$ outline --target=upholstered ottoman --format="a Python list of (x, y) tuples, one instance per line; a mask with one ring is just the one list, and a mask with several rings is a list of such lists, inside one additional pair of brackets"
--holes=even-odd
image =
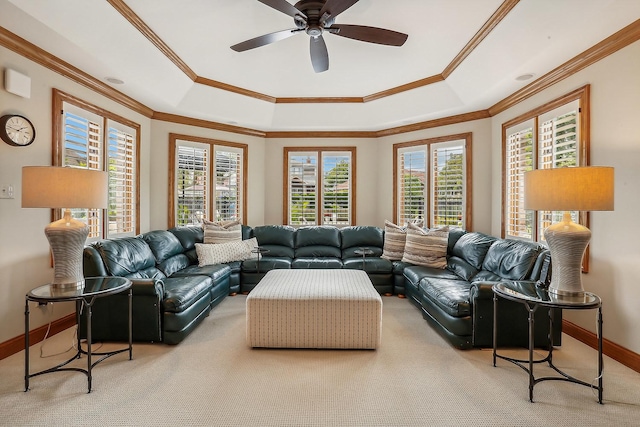
[(270, 270), (248, 296), (246, 302), (247, 341), (250, 347), (306, 348), (375, 349), (381, 344), (382, 300), (366, 273), (360, 270), (320, 269)]

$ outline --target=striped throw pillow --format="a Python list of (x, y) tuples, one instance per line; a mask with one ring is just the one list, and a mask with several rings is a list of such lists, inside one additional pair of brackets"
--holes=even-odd
[(242, 232), (241, 223), (239, 220), (235, 221), (227, 221), (213, 222), (205, 219), (202, 225), (204, 232), (203, 244), (216, 244), (242, 240)]
[(447, 252), (449, 228), (445, 227), (429, 230), (423, 229), (413, 224), (408, 224), (405, 249), (402, 261), (408, 263), (441, 269), (445, 268), (447, 264), (446, 256)]
[(406, 232), (406, 228), (397, 225), (387, 220), (385, 220), (383, 251), (381, 257), (393, 261), (402, 259), (405, 250)]

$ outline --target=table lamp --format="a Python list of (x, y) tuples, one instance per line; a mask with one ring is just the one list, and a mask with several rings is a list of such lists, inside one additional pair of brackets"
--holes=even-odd
[(48, 225), (45, 229), (45, 233), (49, 242), (53, 258), (54, 276), (52, 283), (54, 288), (63, 289), (84, 287), (84, 278), (82, 264), (82, 253), (89, 231), (88, 225), (71, 217), (70, 208), (89, 208), (102, 209), (107, 207), (108, 177), (107, 172), (69, 167), (39, 166), (24, 166), (22, 172), (22, 208), (45, 208), (64, 209), (63, 218)]
[(569, 167), (533, 170), (524, 174), (524, 192), (525, 196), (524, 207), (527, 210), (564, 211), (562, 221), (551, 225), (543, 231), (551, 253), (552, 275), (549, 293), (562, 296), (578, 296), (584, 293), (581, 278), (581, 268), (583, 256), (591, 237), (591, 231), (586, 227), (572, 221), (570, 211), (612, 211), (614, 206), (614, 171), (612, 167), (590, 166), (592, 167)]

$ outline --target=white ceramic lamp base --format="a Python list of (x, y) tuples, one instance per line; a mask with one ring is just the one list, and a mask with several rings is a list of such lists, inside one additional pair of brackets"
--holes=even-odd
[(83, 249), (89, 232), (89, 228), (85, 223), (71, 218), (69, 211), (66, 211), (65, 217), (48, 225), (45, 229), (45, 233), (49, 242), (53, 257), (54, 271), (54, 277), (51, 285), (60, 289), (67, 288), (81, 288), (84, 284), (83, 266), (82, 259)]
[(543, 231), (551, 253), (552, 277), (549, 292), (553, 294), (564, 296), (577, 296), (584, 293), (581, 279), (582, 261), (584, 253), (591, 237), (591, 231), (586, 227), (572, 221), (569, 212), (565, 212), (562, 221), (552, 225)]

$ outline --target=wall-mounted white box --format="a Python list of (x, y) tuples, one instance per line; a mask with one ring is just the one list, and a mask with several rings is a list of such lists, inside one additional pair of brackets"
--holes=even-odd
[(25, 98), (30, 98), (30, 94), (31, 80), (29, 76), (20, 73), (14, 70), (7, 68), (4, 74), (4, 86), (6, 91)]

